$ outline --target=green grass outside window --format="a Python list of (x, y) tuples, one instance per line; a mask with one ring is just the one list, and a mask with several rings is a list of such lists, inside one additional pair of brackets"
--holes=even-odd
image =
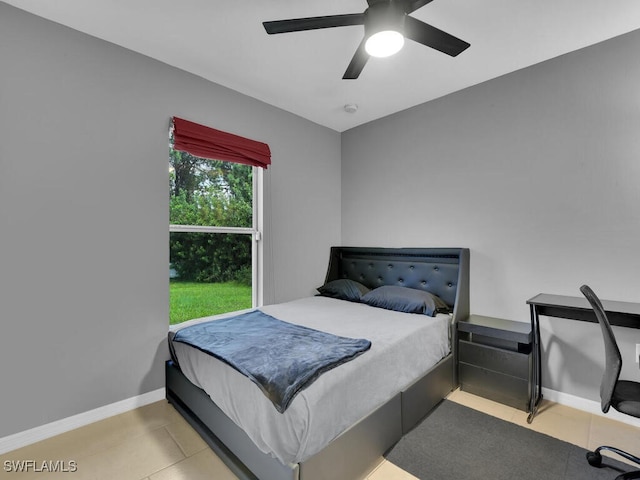
[(205, 283), (170, 281), (170, 324), (177, 324), (187, 320), (239, 310), (251, 308), (252, 304), (252, 294), (251, 287), (233, 282), (221, 283)]

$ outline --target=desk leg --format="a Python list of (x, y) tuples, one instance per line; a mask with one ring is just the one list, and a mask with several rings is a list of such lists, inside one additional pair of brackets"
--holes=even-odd
[(527, 418), (527, 423), (532, 423), (533, 419), (537, 412), (538, 405), (542, 399), (541, 374), (541, 346), (540, 335), (539, 318), (537, 310), (534, 305), (530, 305), (531, 324), (533, 337), (532, 353), (533, 359), (530, 390), (531, 394), (529, 408), (529, 414)]

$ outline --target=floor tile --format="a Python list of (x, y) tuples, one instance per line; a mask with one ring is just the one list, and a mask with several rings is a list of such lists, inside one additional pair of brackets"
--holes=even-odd
[(185, 458), (182, 452), (167, 430), (162, 427), (137, 437), (133, 437), (108, 450), (78, 461), (78, 470), (79, 476), (74, 475), (74, 479), (91, 480), (137, 480), (150, 476), (154, 473), (162, 470)]
[(118, 415), (101, 421), (96, 422), (13, 451), (0, 456), (0, 460), (24, 460), (28, 459), (39, 460), (66, 460), (83, 458), (108, 449), (127, 439), (130, 433), (128, 426)]
[(388, 461), (383, 461), (381, 465), (368, 476), (366, 480), (418, 480), (417, 477), (410, 474)]
[(0, 456), (0, 461), (9, 460), (31, 459), (38, 460), (76, 460), (90, 456), (110, 448), (128, 439), (156, 429), (173, 421), (183, 419), (167, 401), (160, 401), (73, 430), (13, 451)]
[[(640, 456), (640, 428), (634, 427), (615, 420), (610, 419), (604, 416), (594, 415), (592, 420), (588, 444), (586, 448), (593, 450), (602, 445), (612, 446), (624, 450), (633, 455)], [(602, 454), (621, 460), (636, 466), (637, 465), (615, 454), (603, 450)]]
[(528, 413), (519, 411), (512, 419), (513, 422), (524, 427), (550, 436), (587, 449), (591, 422), (591, 414), (566, 406), (546, 401), (543, 401), (540, 406), (536, 415), (530, 425), (527, 421)]
[(237, 480), (237, 478), (210, 449), (206, 449), (167, 468), (155, 474), (151, 475), (150, 480)]
[(460, 388), (452, 392), (447, 398), (447, 399), (458, 403), (473, 409), (479, 410), (485, 413), (504, 420), (510, 421), (514, 415), (518, 410), (512, 407), (463, 391)]
[(188, 457), (204, 449), (209, 448), (205, 441), (202, 438), (191, 426), (184, 418), (180, 417), (175, 419), (172, 423), (167, 424), (165, 427), (179, 446), (184, 454)]
[(119, 415), (120, 418), (133, 428), (137, 428), (143, 430), (152, 430), (182, 418), (172, 405), (165, 400), (161, 400)]

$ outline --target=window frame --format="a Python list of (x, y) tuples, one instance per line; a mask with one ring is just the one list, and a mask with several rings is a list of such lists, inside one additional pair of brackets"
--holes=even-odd
[[(169, 224), (169, 233), (179, 232), (186, 233), (213, 233), (251, 235), (252, 239), (252, 308), (256, 308), (263, 305), (263, 179), (264, 175), (263, 168), (255, 166), (251, 166), (252, 170), (253, 195), (252, 204), (252, 227), (230, 227), (187, 225)], [(204, 157), (198, 157), (204, 160), (212, 160)]]

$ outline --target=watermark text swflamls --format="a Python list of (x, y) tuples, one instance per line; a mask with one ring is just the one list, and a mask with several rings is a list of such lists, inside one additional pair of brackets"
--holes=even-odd
[(24, 473), (28, 472), (45, 473), (72, 473), (78, 471), (77, 462), (73, 460), (66, 461), (64, 460), (44, 460), (40, 461), (36, 460), (5, 460), (3, 467), (5, 472), (10, 473)]

